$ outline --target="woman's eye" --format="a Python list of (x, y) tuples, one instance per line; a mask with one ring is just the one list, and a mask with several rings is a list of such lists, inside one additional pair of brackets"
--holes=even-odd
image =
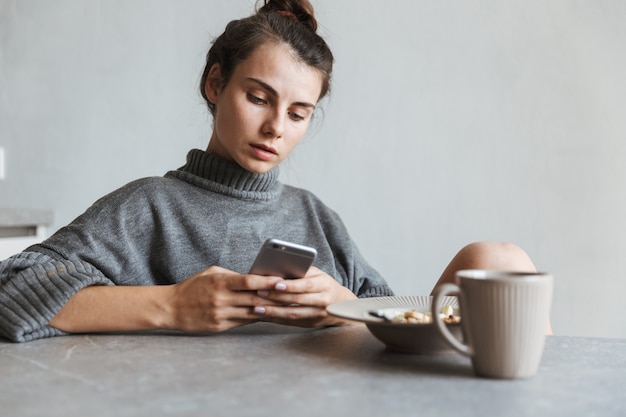
[(289, 112), (289, 115), (291, 119), (297, 121), (304, 120), (304, 116), (302, 116), (298, 114), (293, 112)]
[(248, 100), (255, 104), (264, 104), (265, 102), (266, 101), (261, 98), (260, 98), (248, 93), (247, 96)]

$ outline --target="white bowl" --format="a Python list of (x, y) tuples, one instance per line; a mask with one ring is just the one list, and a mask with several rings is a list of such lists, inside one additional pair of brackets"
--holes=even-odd
[[(391, 297), (379, 297), (345, 301), (333, 304), (327, 307), (328, 313), (334, 316), (346, 319), (365, 323), (371, 333), (389, 349), (400, 352), (416, 354), (433, 354), (451, 351), (451, 347), (438, 332), (434, 324), (401, 323), (389, 321), (371, 314), (377, 311), (391, 309), (400, 311), (417, 310), (423, 313), (430, 311), (432, 296), (393, 296)], [(458, 315), (458, 301), (456, 297), (444, 297), (442, 305), (451, 305)], [(461, 325), (457, 323), (447, 325), (454, 336), (462, 340)]]

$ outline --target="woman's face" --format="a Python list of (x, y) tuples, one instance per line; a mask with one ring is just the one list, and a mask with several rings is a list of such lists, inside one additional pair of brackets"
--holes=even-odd
[(264, 173), (280, 164), (291, 152), (304, 136), (321, 92), (322, 82), (321, 74), (315, 69), (295, 59), (286, 45), (274, 43), (266, 43), (257, 49), (251, 56), (236, 67), (229, 82), (223, 89), (219, 88), (219, 66), (215, 65), (211, 68), (205, 88), (207, 96), (215, 105), (214, 130), (207, 150), (225, 159), (234, 161), (247, 170), (258, 173)]

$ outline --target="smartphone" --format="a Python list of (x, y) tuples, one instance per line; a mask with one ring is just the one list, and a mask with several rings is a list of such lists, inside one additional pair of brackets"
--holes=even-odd
[(316, 249), (309, 247), (276, 239), (268, 239), (262, 246), (250, 270), (250, 274), (279, 276), (288, 279), (303, 278), (307, 271), (312, 264), (317, 254)]

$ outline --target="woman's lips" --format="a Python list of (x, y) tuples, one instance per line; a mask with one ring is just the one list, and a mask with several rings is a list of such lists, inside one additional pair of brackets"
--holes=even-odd
[(277, 151), (272, 147), (262, 145), (254, 144), (251, 146), (254, 154), (257, 158), (261, 160), (268, 161), (272, 159), (277, 155)]

